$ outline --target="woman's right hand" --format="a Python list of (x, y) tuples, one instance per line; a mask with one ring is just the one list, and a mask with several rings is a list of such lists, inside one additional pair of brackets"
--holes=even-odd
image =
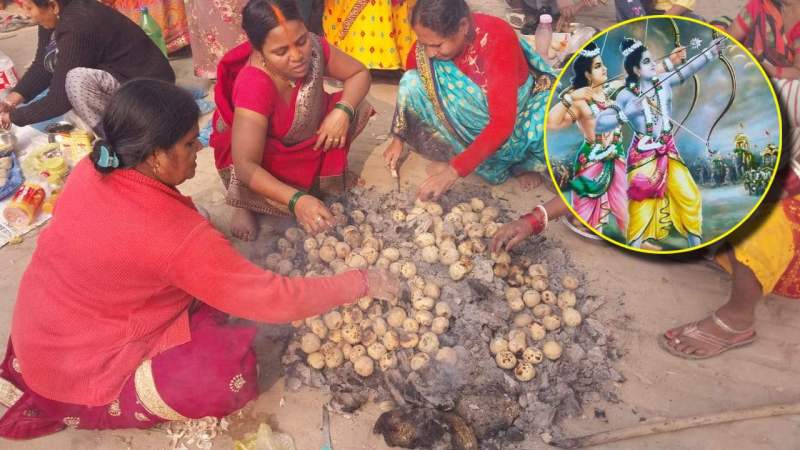
[(400, 294), (400, 281), (397, 277), (386, 270), (373, 268), (366, 271), (367, 283), (367, 295), (373, 298), (388, 301), (398, 298)]
[(325, 231), (335, 226), (335, 220), (332, 213), (329, 210), (320, 200), (313, 196), (308, 194), (300, 197), (297, 201), (294, 211), (298, 223), (308, 234), (317, 234)]
[(397, 164), (402, 153), (403, 147), (403, 142), (395, 137), (388, 147), (384, 150), (383, 155), (386, 167), (391, 171), (395, 171), (397, 168)]

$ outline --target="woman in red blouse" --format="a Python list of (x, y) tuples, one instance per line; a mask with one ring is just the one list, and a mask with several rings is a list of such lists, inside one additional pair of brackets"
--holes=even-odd
[[(363, 100), (370, 87), (370, 74), (363, 65), (306, 29), (294, 0), (250, 0), (243, 12), (242, 25), (249, 40), (228, 53), (219, 64), (215, 96), (217, 107), (211, 141), (218, 169), (228, 188), (227, 203), (237, 208), (232, 221), (232, 234), (243, 240), (255, 239), (257, 230), (257, 214), (295, 216), (299, 225), (309, 232), (320, 233), (331, 226), (333, 217), (324, 204), (308, 192), (342, 185), (346, 170), (349, 145), (365, 126), (373, 110)], [(324, 91), (324, 76), (343, 81), (344, 87), (340, 93), (329, 94)]]
[(264, 270), (242, 257), (175, 187), (195, 175), (199, 111), (191, 95), (169, 83), (153, 80), (137, 80), (124, 84), (112, 100), (102, 123), (106, 138), (97, 142), (91, 156), (74, 167), (50, 222), (39, 237), (37, 247), (20, 284), (7, 352), (0, 368), (0, 404), (9, 408), (0, 418), (0, 438), (25, 439), (52, 433), (69, 426), (85, 429), (148, 428), (163, 421), (228, 415), (258, 395), (256, 358), (251, 346), (256, 328), (229, 323), (227, 314), (265, 323), (283, 323), (315, 315), (367, 295), (382, 298), (397, 296), (400, 282), (381, 271), (349, 271), (333, 277), (286, 278)]
[(392, 131), (394, 139), (384, 154), (387, 166), (394, 172), (405, 142), (424, 156), (435, 161), (429, 167), (429, 178), (420, 186), (419, 197), (425, 200), (435, 199), (451, 188), (458, 179), (474, 172), (490, 183), (499, 185), (513, 176), (521, 176), (526, 188), (538, 184), (546, 168), (543, 152), (543, 132), (544, 110), (553, 76), (551, 68), (502, 19), (482, 14), (472, 14), (464, 0), (419, 0), (412, 11), (412, 25), (419, 38), (408, 58), (408, 70), (401, 80)]

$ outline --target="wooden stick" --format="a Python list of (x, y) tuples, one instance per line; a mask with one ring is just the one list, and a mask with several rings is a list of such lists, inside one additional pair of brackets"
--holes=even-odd
[(770, 405), (698, 416), (693, 416), (674, 419), (664, 419), (625, 428), (588, 435), (576, 438), (570, 438), (554, 441), (549, 444), (564, 448), (580, 448), (604, 444), (633, 438), (677, 431), (692, 428), (724, 423), (761, 418), (800, 414), (800, 402), (788, 404)]

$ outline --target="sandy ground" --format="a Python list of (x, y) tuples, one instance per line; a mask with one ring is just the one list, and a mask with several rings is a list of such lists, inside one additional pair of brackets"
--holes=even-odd
[[(796, 320), (800, 314), (800, 302), (770, 297), (757, 308), (759, 340), (753, 345), (702, 363), (675, 359), (659, 349), (654, 338), (659, 331), (700, 317), (725, 301), (729, 290), (729, 277), (700, 263), (680, 263), (661, 258), (643, 257), (579, 239), (561, 224), (553, 224), (547, 237), (560, 243), (587, 274), (591, 290), (608, 302), (598, 314), (615, 332), (626, 354), (617, 367), (628, 380), (619, 386), (620, 404), (596, 402), (587, 406), (583, 416), (567, 420), (564, 425), (570, 433), (577, 435), (637, 424), (643, 419), (684, 416), (800, 400), (800, 387), (795, 380), (800, 373), (800, 337)], [(631, 449), (715, 449), (748, 448), (796, 449), (800, 440), (800, 417), (783, 417), (716, 426), (618, 443), (604, 448)], [(322, 441), (319, 429), (325, 394), (307, 389), (297, 393), (284, 391), (281, 379), (238, 420), (242, 431), (255, 431), (258, 422), (268, 417), (271, 423), (293, 436), (299, 449), (319, 448)], [(0, 449), (168, 449), (167, 436), (157, 431), (116, 431), (98, 432), (69, 430), (28, 442), (0, 441)], [(376, 80), (368, 98), (380, 113), (354, 146), (351, 165), (368, 183), (382, 190), (390, 189), (381, 157), (392, 111), (396, 85)], [(0, 343), (7, 339), (18, 283), (36, 245), (37, 233), (30, 234), (22, 244), (0, 249)], [(215, 224), (226, 231), (230, 211), (223, 203), (222, 185), (214, 169), (210, 149), (200, 153), (197, 176), (181, 188), (209, 211)], [(387, 449), (381, 438), (370, 433), (378, 409), (371, 405), (352, 417), (332, 416), (333, 446), (338, 449)], [(14, 59), (18, 68), (27, 66), (35, 50), (35, 28), (16, 31), (13, 38), (0, 40), (0, 48)], [(514, 180), (489, 192), (509, 200), (510, 204), (522, 212), (551, 195), (544, 188), (525, 194)], [(708, 17), (735, 13), (743, 0), (700, 0), (699, 13)], [(412, 155), (401, 171), (405, 189), (411, 189), (423, 179), (424, 160)], [(578, 18), (583, 22), (599, 27), (613, 23), (611, 6), (598, 8)], [(173, 61), (181, 83), (195, 84), (189, 58)], [(473, 2), (475, 9), (502, 15), (506, 8), (500, 0)], [(218, 437), (213, 448), (232, 448), (231, 436)], [(527, 440), (531, 449), (545, 447), (535, 435)], [(595, 407), (605, 410), (606, 420), (595, 419)], [(464, 183), (480, 183), (470, 177)]]

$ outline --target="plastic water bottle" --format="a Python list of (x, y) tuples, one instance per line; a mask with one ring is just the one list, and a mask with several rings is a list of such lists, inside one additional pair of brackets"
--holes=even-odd
[(4, 53), (0, 50), (0, 101), (4, 98), (17, 83), (18, 79), (14, 67), (13, 61)]
[(141, 15), (140, 26), (147, 35), (159, 48), (166, 57), (167, 54), (166, 44), (160, 27), (154, 19), (149, 14), (147, 7), (141, 7), (140, 9)]
[(549, 61), (549, 50), (551, 46), (553, 30), (552, 29), (552, 16), (545, 14), (540, 16), (538, 25), (535, 32), (535, 50), (544, 59)]

